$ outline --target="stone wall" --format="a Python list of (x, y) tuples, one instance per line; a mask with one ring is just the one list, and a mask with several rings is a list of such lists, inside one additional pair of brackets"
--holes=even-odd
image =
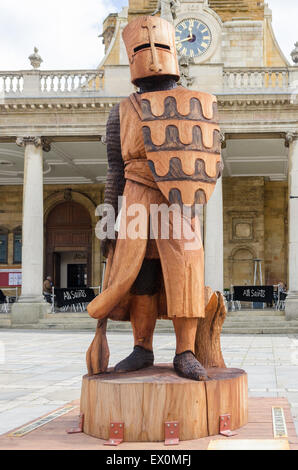
[(287, 280), (287, 182), (273, 182), (267, 181), (262, 177), (248, 177), (234, 178), (228, 177), (223, 179), (224, 234), (224, 287), (229, 288), (231, 284), (236, 285), (250, 284), (254, 282), (254, 259), (258, 258), (262, 260), (263, 283), (269, 284)]
[(128, 21), (135, 19), (135, 17), (142, 15), (149, 15), (157, 9), (158, 0), (129, 0), (128, 5), (129, 5), (128, 12)]
[(264, 17), (264, 3), (257, 0), (209, 0), (209, 6), (217, 12), (223, 21), (227, 21), (236, 18), (241, 18), (246, 17), (253, 20), (262, 20)]
[(264, 23), (261, 21), (242, 21), (231, 21), (224, 23), (223, 27), (222, 46), (222, 60), (226, 68), (227, 67), (262, 67), (264, 64), (263, 52), (264, 36)]
[[(104, 186), (101, 184), (91, 184), (83, 185), (44, 185), (44, 199), (45, 221), (52, 208), (57, 204), (71, 198), (81, 204), (88, 209), (92, 223), (93, 238), (92, 241), (92, 284), (95, 286), (100, 284), (100, 243), (95, 234), (95, 225), (99, 219), (95, 214), (96, 206), (101, 203), (103, 196), (103, 190)], [(14, 229), (22, 225), (22, 186), (0, 186), (0, 227), (8, 229), (9, 233), (8, 238), (9, 242), (8, 249), (8, 264), (0, 264), (0, 269), (10, 269), (19, 268), (22, 266), (13, 264), (13, 233)]]
[(20, 265), (14, 265), (13, 262), (13, 235), (14, 230), (22, 225), (22, 186), (0, 186), (0, 227), (8, 230), (8, 265), (4, 265), (0, 264), (0, 269), (7, 268), (7, 267), (14, 268), (20, 268)]
[[(276, 283), (281, 280), (287, 283), (287, 267), (288, 263), (287, 250), (287, 195), (288, 187), (287, 182), (275, 182), (265, 181), (264, 177), (236, 178), (224, 177), (223, 182), (224, 233), (224, 287), (229, 288), (231, 284), (253, 283), (253, 258), (262, 258), (263, 283)], [(100, 242), (95, 238), (94, 229), (98, 219), (95, 215), (95, 207), (101, 202), (103, 193), (103, 185), (90, 184), (88, 185), (45, 185), (44, 190), (45, 212), (45, 219), (50, 211), (57, 203), (62, 202), (71, 196), (87, 208), (91, 216), (93, 232), (92, 275), (92, 283), (97, 286), (100, 281)], [(8, 265), (0, 265), (0, 268), (20, 268), (20, 265), (13, 265), (13, 230), (22, 225), (22, 186), (0, 186), (0, 226), (9, 229)]]
[(266, 182), (265, 187), (265, 198), (264, 207), (265, 229), (264, 237), (265, 251), (265, 276), (268, 284), (275, 284), (281, 281), (287, 284), (288, 268), (288, 252), (287, 248), (288, 244), (288, 182)]

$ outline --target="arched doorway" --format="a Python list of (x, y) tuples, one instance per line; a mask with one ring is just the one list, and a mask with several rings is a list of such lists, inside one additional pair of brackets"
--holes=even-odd
[(55, 206), (48, 215), (46, 223), (46, 275), (52, 276), (55, 287), (83, 287), (91, 284), (92, 262), (92, 228), (91, 219), (88, 210), (79, 203), (72, 201), (66, 201)]
[(240, 247), (235, 249), (233, 253), (231, 258), (232, 264), (232, 285), (252, 285), (254, 278), (254, 256), (252, 252), (248, 248), (244, 247)]

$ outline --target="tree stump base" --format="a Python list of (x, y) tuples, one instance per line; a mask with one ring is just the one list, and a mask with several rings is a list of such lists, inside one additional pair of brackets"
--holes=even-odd
[(143, 370), (127, 373), (115, 373), (111, 368), (104, 374), (83, 377), (81, 399), (81, 411), (84, 415), (84, 433), (100, 439), (109, 439), (111, 422), (124, 422), (124, 441), (139, 442), (155, 442), (164, 440), (164, 422), (169, 421), (179, 421), (179, 440), (191, 440), (218, 434), (220, 417), (224, 414), (231, 414), (231, 430), (238, 429), (248, 422), (248, 390), (246, 373), (240, 369), (213, 368), (207, 370), (210, 380), (198, 382), (180, 377), (175, 373), (172, 365), (166, 364), (159, 364)]

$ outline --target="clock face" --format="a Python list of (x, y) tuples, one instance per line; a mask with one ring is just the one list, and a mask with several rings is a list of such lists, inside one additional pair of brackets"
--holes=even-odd
[(211, 45), (212, 37), (211, 32), (208, 26), (200, 21), (196, 19), (192, 18), (188, 18), (178, 23), (175, 29), (175, 35), (176, 47), (179, 55), (189, 57), (196, 57), (200, 56), (206, 52)]

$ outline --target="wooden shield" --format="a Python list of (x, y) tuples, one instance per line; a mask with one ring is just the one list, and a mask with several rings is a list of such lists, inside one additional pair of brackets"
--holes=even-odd
[(220, 134), (218, 122), (216, 98), (210, 94), (193, 91), (178, 86), (176, 89), (156, 92), (145, 93), (141, 95), (141, 103), (144, 141), (147, 159), (154, 178), (159, 188), (170, 203), (176, 203), (194, 208), (194, 204), (206, 204), (212, 194), (216, 182), (222, 171)]

